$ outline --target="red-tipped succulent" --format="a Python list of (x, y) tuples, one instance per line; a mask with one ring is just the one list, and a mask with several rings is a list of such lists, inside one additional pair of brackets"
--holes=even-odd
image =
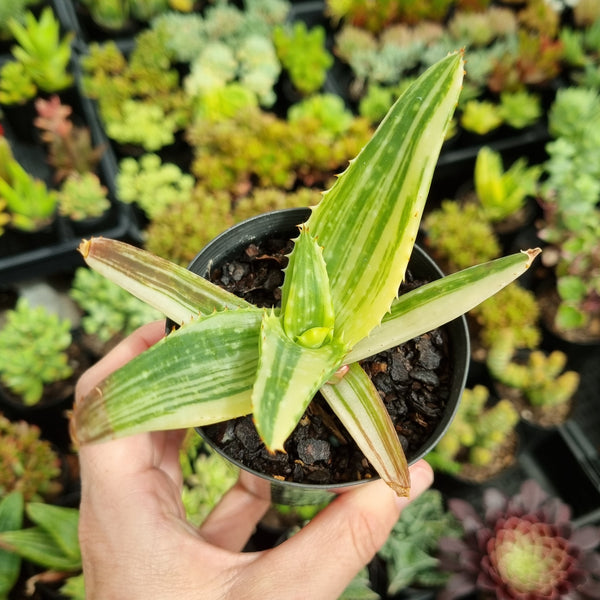
[(445, 589), (438, 595), (438, 600), (449, 600), (476, 592), (481, 597), (503, 600), (548, 600), (567, 599), (571, 600), (600, 598), (600, 553), (596, 550), (600, 544), (600, 527), (588, 526), (576, 527), (571, 520), (571, 508), (557, 498), (551, 497), (532, 479), (523, 483), (519, 494), (509, 498), (496, 489), (486, 489), (483, 498), (483, 517), (467, 502), (457, 499), (449, 500), (449, 509), (460, 521), (465, 532), (462, 538), (443, 538), (439, 544), (440, 567), (452, 573)]

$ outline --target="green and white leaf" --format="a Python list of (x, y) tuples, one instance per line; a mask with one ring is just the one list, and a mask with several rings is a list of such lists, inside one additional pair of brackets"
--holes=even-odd
[(286, 270), (282, 292), (281, 311), (284, 331), (291, 340), (306, 348), (318, 348), (331, 341), (333, 335), (334, 315), (326, 264), (323, 259), (322, 249), (304, 225), (297, 239)]
[(397, 100), (368, 143), (313, 210), (307, 222), (308, 229), (323, 247), (323, 254), (328, 271), (335, 314), (335, 336), (350, 348), (377, 326), (397, 295), (416, 239), (420, 221), (443, 140), (458, 100), (463, 78), (463, 57), (458, 53), (446, 57), (431, 67)]
[(312, 397), (337, 369), (344, 355), (344, 348), (331, 342), (318, 348), (309, 348), (301, 346), (289, 338), (283, 329), (282, 320), (271, 311), (262, 320), (260, 357), (252, 397), (252, 406), (255, 423), (258, 432), (267, 447), (272, 451), (283, 450), (283, 444), (300, 420)]
[(375, 328), (370, 335), (359, 342), (348, 354), (345, 360), (351, 362), (362, 360), (377, 353), (405, 342), (444, 324), (464, 314), (491, 296), (516, 279), (528, 269), (532, 261), (539, 253), (539, 248), (507, 256), (463, 270), (426, 284), (401, 296), (393, 302), (390, 312), (384, 316), (381, 325)]
[(401, 496), (406, 496), (410, 488), (410, 479), (406, 458), (393, 423), (379, 394), (370, 379), (360, 365), (353, 363), (342, 380), (334, 385), (326, 384), (321, 388), (321, 392), (336, 415), (346, 428), (363, 453), (383, 480)]
[(244, 300), (217, 286), (187, 269), (141, 249), (123, 242), (100, 237), (82, 242), (78, 248), (89, 266), (138, 298), (158, 310), (178, 324), (189, 322), (200, 314), (210, 314), (216, 310), (239, 308), (255, 308)]
[(174, 429), (206, 425), (252, 413), (251, 394), (258, 363), (259, 337), (262, 312), (254, 309), (236, 309), (212, 314), (186, 324), (126, 364), (102, 382), (83, 399), (77, 399), (73, 419), (79, 442), (87, 442), (147, 431)]

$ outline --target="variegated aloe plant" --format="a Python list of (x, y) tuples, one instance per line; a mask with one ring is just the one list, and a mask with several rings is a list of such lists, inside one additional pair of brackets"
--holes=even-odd
[(101, 238), (83, 242), (80, 249), (89, 265), (164, 313), (182, 326), (107, 378), (84, 398), (77, 398), (71, 427), (80, 443), (154, 430), (201, 426), (252, 413), (259, 434), (269, 450), (280, 450), (318, 389), (382, 478), (399, 494), (406, 495), (410, 485), (406, 459), (383, 401), (357, 361), (442, 325), (475, 306), (524, 272), (539, 249), (513, 255), (434, 281), (398, 298), (398, 290), (409, 260), (439, 152), (460, 92), (463, 75), (463, 56), (457, 53), (446, 57), (426, 71), (396, 102), (369, 142), (313, 210), (301, 228), (284, 275), (281, 309), (258, 309), (187, 270), (126, 244)]

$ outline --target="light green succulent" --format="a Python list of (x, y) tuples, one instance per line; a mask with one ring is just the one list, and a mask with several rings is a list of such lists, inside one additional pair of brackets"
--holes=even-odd
[[(319, 390), (378, 473), (398, 494), (406, 495), (410, 487), (407, 462), (394, 426), (375, 387), (357, 361), (413, 338), (460, 315), (522, 273), (540, 250), (512, 255), (432, 282), (397, 298), (397, 293), (407, 267), (438, 156), (460, 92), (464, 68), (462, 54), (456, 52), (427, 70), (398, 100), (366, 146), (312, 210), (295, 243), (284, 278), (280, 310), (258, 308), (185, 269), (121, 242), (99, 238), (84, 242), (79, 249), (89, 265), (156, 307), (182, 326), (104, 380), (84, 398), (77, 399), (71, 424), (79, 442), (84, 443), (146, 431), (206, 425), (252, 413), (259, 434), (269, 450), (280, 450), (314, 396)], [(327, 383), (342, 366), (345, 374), (336, 384)]]

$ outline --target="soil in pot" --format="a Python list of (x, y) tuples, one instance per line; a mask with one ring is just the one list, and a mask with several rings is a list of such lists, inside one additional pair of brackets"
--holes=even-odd
[[(220, 423), (203, 428), (203, 433), (229, 457), (257, 471), (271, 475), (276, 479), (299, 483), (328, 484), (342, 483), (375, 477), (376, 473), (355, 443), (321, 396), (317, 394), (285, 445), (285, 452), (269, 453), (260, 439), (250, 416)], [(370, 375), (385, 401), (407, 456), (415, 455), (441, 420), (450, 392), (451, 374), (446, 331), (440, 328), (364, 361), (363, 366)], [(214, 283), (258, 306), (267, 307), (279, 305), (283, 275), (282, 270), (287, 264), (287, 256), (292, 248), (293, 242), (281, 240), (268, 240), (262, 245), (252, 244), (235, 259), (212, 271), (208, 278)], [(401, 293), (425, 282), (413, 280), (411, 273), (407, 273), (406, 283), (401, 286)]]

